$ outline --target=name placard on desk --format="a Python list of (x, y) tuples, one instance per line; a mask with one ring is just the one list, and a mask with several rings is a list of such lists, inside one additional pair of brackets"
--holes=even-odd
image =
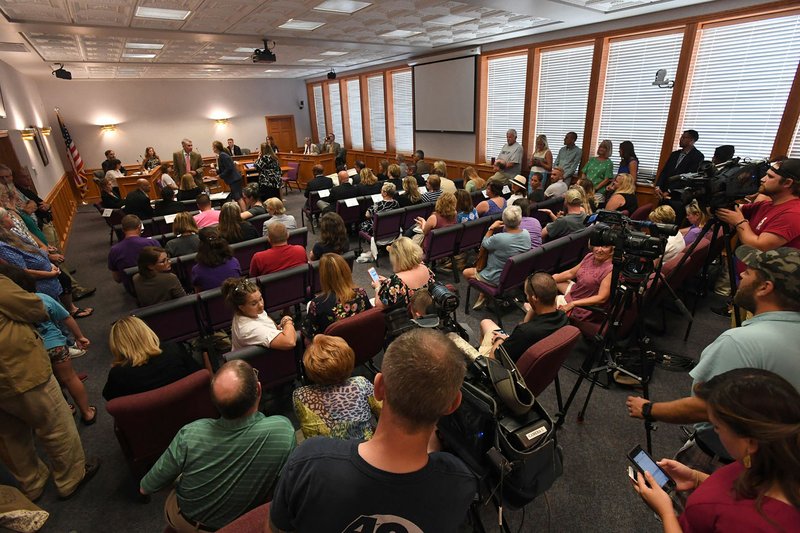
[(178, 214), (166, 214), (168, 215), (164, 215), (164, 219), (165, 223), (170, 224), (172, 224), (174, 221), (177, 215)]
[(382, 200), (382, 195), (380, 194), (375, 194), (371, 195), (371, 197), (374, 203), (376, 203)]
[(329, 197), (330, 195), (330, 189), (326, 189), (317, 191), (318, 192), (318, 196), (321, 198)]
[(109, 217), (112, 215), (113, 209), (112, 209), (107, 208), (103, 210), (102, 215), (104, 217)]

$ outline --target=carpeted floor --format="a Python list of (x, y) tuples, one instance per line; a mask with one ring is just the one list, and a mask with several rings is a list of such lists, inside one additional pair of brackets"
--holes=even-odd
[[(43, 532), (163, 532), (162, 508), (166, 493), (156, 494), (148, 505), (134, 500), (136, 486), (114, 436), (112, 420), (105, 410), (101, 393), (111, 360), (107, 338), (111, 322), (135, 309), (135, 303), (112, 278), (106, 267), (108, 248), (108, 228), (92, 206), (82, 206), (76, 216), (67, 252), (68, 262), (78, 269), (76, 276), (83, 285), (97, 287), (96, 295), (78, 302), (81, 307), (92, 306), (96, 310), (92, 316), (78, 322), (92, 344), (88, 354), (74, 361), (75, 370), (88, 372), (90, 377), (86, 384), (91, 404), (98, 406), (98, 423), (90, 427), (78, 426), (87, 455), (100, 457), (104, 463), (97, 476), (69, 501), (60, 502), (51, 483), (38, 504), (51, 514)], [(643, 422), (627, 417), (623, 402), (630, 391), (616, 387), (594, 390), (584, 423), (577, 423), (576, 417), (589, 388), (584, 383), (557, 438), (564, 451), (564, 474), (547, 493), (522, 510), (503, 512), (516, 531), (563, 531), (602, 530), (611, 532), (660, 531), (660, 525), (631, 488), (626, 472), (626, 454), (634, 445), (646, 442)], [(727, 320), (710, 313), (709, 306), (719, 304), (721, 298), (713, 295), (700, 304), (692, 333), (687, 343), (682, 341), (685, 322), (668, 312), (668, 334), (655, 337), (653, 344), (662, 350), (697, 358), (703, 348), (728, 326)], [(668, 400), (687, 395), (691, 386), (688, 374), (657, 369), (650, 387), (651, 399)], [(680, 428), (661, 423), (653, 435), (653, 451), (657, 458), (673, 455), (683, 441)], [(463, 315), (463, 300), (458, 318), (476, 332), (480, 319), (492, 316), (486, 309)], [(294, 190), (286, 199), (288, 213), (298, 217), (303, 196)], [(556, 410), (555, 394), (551, 386), (539, 399), (552, 415)], [(355, 264), (354, 278), (363, 288), (368, 286), (367, 264)], [(270, 402), (271, 413), (291, 415), (290, 401)], [(482, 512), (487, 531), (496, 531), (496, 513), (486, 507)], [(506, 329), (510, 331), (523, 315), (515, 308), (503, 317)], [(576, 375), (562, 369), (561, 378), (564, 395), (569, 393)], [(7, 473), (0, 466), (0, 482), (13, 484)], [(387, 275), (390, 267), (388, 260), (382, 260), (379, 273)], [(576, 353), (569, 359), (574, 367), (580, 364), (582, 355)], [(463, 279), (458, 285), (463, 298), (467, 291)], [(318, 237), (309, 233), (309, 250)], [(452, 282), (450, 274), (440, 274), (439, 279)], [(657, 319), (657, 310), (647, 310)]]

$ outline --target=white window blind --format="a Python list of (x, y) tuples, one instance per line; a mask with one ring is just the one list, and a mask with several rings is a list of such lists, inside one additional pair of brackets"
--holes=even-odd
[(412, 76), (411, 69), (399, 72), (392, 72), (393, 114), (394, 122), (395, 150), (398, 152), (414, 152), (413, 111)]
[[(599, 130), (599, 140), (608, 139), (614, 143), (614, 165), (618, 163), (617, 148), (622, 141), (629, 140), (633, 142), (639, 162), (639, 176), (654, 176), (658, 170), (660, 153), (673, 90), (651, 85), (656, 71), (661, 68), (667, 68), (670, 77), (674, 77), (679, 57), (683, 34), (677, 33), (635, 39), (612, 41), (610, 45)], [(597, 147), (583, 147), (585, 153), (594, 154)]]
[(321, 142), (327, 133), (325, 123), (324, 106), (322, 89), (321, 85), (314, 85), (313, 89), (315, 112), (315, 116), (317, 128), (318, 136), (317, 142)]
[(506, 143), (506, 132), (510, 129), (515, 129), (518, 134), (517, 142), (524, 144), (522, 137), (526, 83), (527, 53), (518, 55), (490, 58), (488, 62), (487, 97), (486, 142), (485, 148), (487, 160), (497, 156), (502, 148)]
[(716, 146), (728, 144), (735, 145), (737, 156), (758, 158), (769, 157), (788, 97), (800, 57), (800, 14), (763, 20), (751, 21), (703, 29), (693, 70), (681, 129), (695, 129), (701, 134), (696, 146), (710, 160)]
[(789, 152), (788, 157), (793, 158), (800, 158), (800, 121), (798, 123)]
[(350, 140), (352, 148), (356, 150), (363, 150), (363, 133), (361, 108), (360, 87), (359, 79), (352, 79), (347, 81), (348, 118), (350, 127)]
[(342, 111), (340, 93), (340, 87), (338, 82), (327, 84), (331, 111), (331, 116), (333, 131), (337, 142), (344, 144), (344, 134), (342, 122)]
[(368, 78), (368, 98), (370, 117), (371, 143), (371, 147), (373, 151), (384, 151), (387, 149), (385, 115), (384, 90), (384, 85), (383, 74), (374, 76)]
[(572, 48), (543, 51), (540, 56), (536, 124), (535, 131), (537, 136), (543, 134), (547, 136), (548, 142), (555, 158), (564, 136), (569, 131), (576, 132), (579, 140), (583, 138), (592, 65), (593, 45), (586, 45)]

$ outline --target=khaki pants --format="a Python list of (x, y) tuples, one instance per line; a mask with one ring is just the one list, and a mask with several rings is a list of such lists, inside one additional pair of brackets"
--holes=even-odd
[(165, 502), (164, 512), (166, 521), (168, 525), (179, 533), (190, 533), (202, 531), (211, 531), (211, 529), (205, 528), (201, 523), (192, 523), (181, 515), (177, 497), (176, 490), (172, 489)]
[[(49, 476), (51, 467), (58, 494), (62, 496), (71, 495), (85, 475), (85, 456), (74, 420), (55, 378), (51, 375), (49, 381), (26, 392), (0, 401), (0, 459), (19, 482), (25, 495), (33, 500), (40, 495)], [(34, 433), (49, 459), (50, 468), (38, 457), (34, 444)]]

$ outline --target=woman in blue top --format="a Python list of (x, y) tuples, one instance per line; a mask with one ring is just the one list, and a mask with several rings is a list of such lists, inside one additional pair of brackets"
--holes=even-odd
[(489, 216), (500, 213), (506, 208), (506, 199), (502, 196), (503, 192), (503, 185), (500, 181), (490, 179), (485, 190), (487, 196), (487, 200), (481, 201), (476, 207), (477, 212), (480, 217)]
[(456, 209), (457, 213), (456, 218), (456, 222), (459, 223), (467, 222), (472, 220), (476, 220), (479, 216), (476, 208), (474, 207), (471, 194), (467, 191), (463, 189), (458, 189), (455, 194), (456, 198)]
[(634, 146), (631, 141), (623, 141), (619, 147), (619, 154), (621, 158), (617, 174), (624, 174), (622, 173), (630, 174), (633, 178), (635, 183), (638, 173), (638, 165), (639, 161), (635, 153)]

